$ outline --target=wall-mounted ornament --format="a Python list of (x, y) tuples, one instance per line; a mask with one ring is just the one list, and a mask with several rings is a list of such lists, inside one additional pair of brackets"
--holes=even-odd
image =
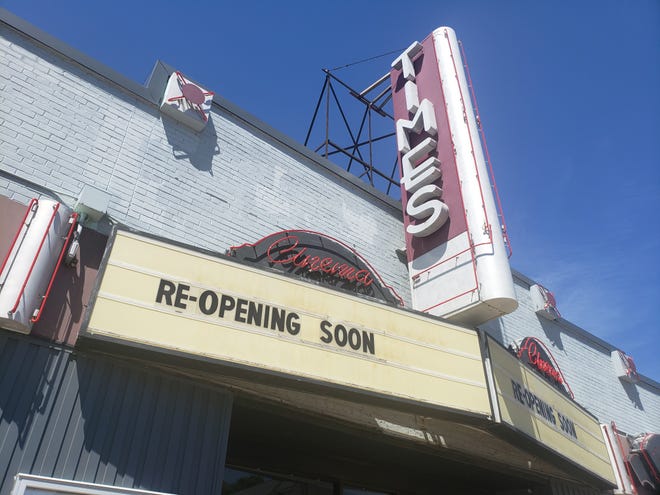
[(640, 379), (633, 358), (620, 350), (612, 350), (611, 356), (616, 376), (622, 380), (631, 383), (638, 383)]
[(180, 71), (175, 71), (170, 76), (161, 103), (161, 111), (195, 130), (200, 131), (204, 128), (208, 121), (214, 93), (203, 88), (188, 79)]
[(562, 317), (557, 308), (556, 300), (554, 294), (544, 287), (539, 284), (535, 284), (530, 287), (530, 294), (536, 314), (550, 320), (556, 320)]

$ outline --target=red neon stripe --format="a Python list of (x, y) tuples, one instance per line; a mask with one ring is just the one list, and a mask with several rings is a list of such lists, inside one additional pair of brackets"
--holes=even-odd
[(7, 263), (18, 239), (20, 233), (25, 225), (26, 220), (34, 205), (38, 205), (38, 200), (33, 197), (27, 207), (26, 212), (21, 222), (12, 242), (8, 252), (0, 268), (0, 274), (2, 274)]
[(56, 266), (51, 278), (49, 284), (45, 293), (42, 299), (42, 302), (38, 310), (37, 315), (32, 317), (31, 320), (34, 323), (38, 322), (41, 316), (42, 312), (50, 293), (53, 283), (61, 265), (61, 262), (70, 240), (75, 226), (77, 222), (78, 217), (78, 213), (73, 213), (71, 217), (72, 221), (62, 249), (58, 258)]
[[(477, 273), (475, 250), (474, 251), (475, 246), (473, 242), (464, 202), (462, 192), (461, 190), (460, 196), (462, 211), (465, 222), (467, 235), (469, 244), (469, 248), (462, 251), (456, 255), (448, 256), (447, 260), (452, 259), (468, 250), (471, 252), (471, 259), (473, 270), (473, 274), (475, 285), (473, 288), (453, 297), (435, 304), (421, 311), (426, 312), (447, 303), (464, 295), (478, 290), (479, 285)], [(447, 111), (443, 112), (448, 129), (452, 128), (449, 122)], [(450, 134), (450, 139), (452, 144), (452, 148), (456, 151), (456, 147), (453, 138)], [(454, 163), (459, 181), (458, 167), (456, 161), (456, 154), (454, 154), (455, 158)], [(435, 49), (435, 42), (432, 46), (434, 53), (434, 60), (437, 60), (437, 53)], [(443, 102), (446, 102), (441, 83), (440, 90)], [(426, 269), (421, 273), (429, 271), (434, 266)], [(434, 265), (437, 266), (445, 261), (443, 261)], [(441, 82), (443, 75), (439, 74)]]
[(646, 461), (648, 466), (652, 468), (653, 472), (652, 474), (656, 481), (660, 481), (660, 476), (659, 478), (658, 473), (654, 468), (654, 464), (650, 457), (648, 456), (647, 452), (646, 443), (648, 442), (648, 438), (654, 434), (646, 434), (643, 438), (640, 443), (640, 451), (642, 455)]
[(205, 123), (208, 119), (204, 112), (199, 105), (193, 105), (193, 106), (198, 113), (199, 113)]
[[(631, 486), (635, 495), (638, 493), (634, 482), (633, 483), (634, 478), (631, 469), (630, 464), (624, 461), (624, 465), (628, 474)], [(612, 428), (616, 435), (617, 442), (619, 446), (622, 456), (624, 453), (624, 449), (618, 434), (618, 430), (614, 421), (612, 421)]]
[[(618, 476), (621, 481), (622, 485), (624, 484), (624, 480), (620, 470), (619, 465), (616, 454), (609, 435), (607, 432), (607, 425), (601, 425), (601, 428), (604, 432), (604, 436), (606, 437), (609, 447), (612, 452), (615, 465)], [(624, 486), (620, 487), (625, 490)]]
[[(444, 260), (418, 273), (413, 276), (413, 280), (417, 280), (420, 275), (448, 261), (454, 260), (456, 256), (458, 256), (472, 249), (472, 248), (468, 248), (458, 253), (457, 253), (450, 258)], [(476, 287), (464, 292), (456, 296), (454, 296), (439, 303), (437, 303), (427, 308), (422, 310), (422, 312), (427, 312), (437, 307), (447, 303), (462, 296), (475, 291)], [(474, 245), (473, 248), (476, 247), (483, 245), (493, 245), (487, 242)], [(476, 279), (476, 269), (475, 271), (475, 281)], [(476, 262), (475, 265), (476, 268)]]
[(185, 85), (187, 82), (185, 78), (181, 72), (179, 71), (174, 72), (176, 73), (178, 82), (181, 85)]
[(556, 360), (550, 350), (541, 340), (534, 338), (535, 341), (540, 344), (545, 349), (552, 360), (556, 368), (560, 374), (562, 378), (568, 389), (572, 399), (574, 399), (574, 395), (561, 370)]
[(18, 296), (15, 303), (13, 307), (8, 313), (15, 313), (17, 309), (24, 292), (26, 286), (30, 277), (37, 260), (46, 238), (54, 220), (60, 205), (60, 203), (56, 203), (53, 207), (53, 212), (48, 225), (45, 231), (40, 244), (37, 252), (32, 262), (28, 273), (24, 281)]
[(458, 41), (464, 63), (465, 70), (468, 80), (472, 99), (478, 120), (478, 126), (484, 149), (486, 155), (486, 159), (489, 169), (490, 178), (495, 195), (498, 212), (502, 222), (503, 236), (505, 238), (508, 252), (508, 257), (511, 258), (512, 254), (512, 249), (505, 218), (493, 169), (486, 140), (485, 134), (481, 120), (473, 84), (471, 78), (469, 68), (462, 43)]
[[(449, 261), (453, 260), (458, 256), (470, 250), (472, 248), (467, 248), (459, 252), (455, 253), (450, 257), (439, 262), (427, 268), (416, 273), (412, 278), (416, 280), (423, 274), (430, 271), (435, 268)], [(491, 242), (486, 242), (477, 244), (471, 246), (475, 248), (485, 245), (489, 245), (493, 246)]]
[(445, 263), (449, 261), (453, 260), (458, 256), (472, 249), (469, 247), (459, 252), (454, 254), (450, 257), (435, 264), (413, 275), (413, 280), (417, 280), (420, 276)]
[(479, 187), (479, 190), (482, 203), (482, 208), (488, 230), (490, 243), (493, 243), (492, 232), (492, 228), (485, 205), (485, 200), (476, 158), (473, 139), (471, 133), (470, 127), (468, 123), (467, 114), (464, 95), (463, 95), (453, 52), (451, 44), (448, 39), (447, 33), (445, 30), (445, 38), (447, 39), (450, 55), (455, 73), (464, 115), (466, 122), (466, 126), (471, 147), (475, 173)]
[(437, 307), (452, 301), (453, 300), (475, 291), (476, 287), (475, 288), (467, 290), (467, 291), (440, 302), (425, 309), (421, 311), (423, 312), (427, 312)]
[[(463, 208), (464, 217), (468, 228), (467, 230), (472, 258), (475, 283), (475, 288), (429, 307), (423, 310), (425, 312), (447, 303), (466, 294), (473, 292), (478, 289), (478, 279), (476, 267), (476, 247), (489, 244), (493, 247), (493, 235), (492, 228), (485, 205), (483, 188), (477, 166), (476, 157), (474, 150), (474, 144), (469, 125), (467, 125), (469, 140), (471, 145), (476, 177), (478, 182), (479, 190), (482, 203), (482, 208), (488, 229), (489, 242), (476, 244), (473, 245), (465, 208)], [(502, 210), (500, 198), (494, 178), (492, 167), (483, 129), (480, 129), (490, 173), (490, 179), (493, 183), (498, 209), (501, 216), (504, 230), (503, 237), (505, 238), (508, 252), (508, 257), (511, 257), (512, 251)], [(445, 30), (445, 37), (447, 41), (452, 62), (456, 76), (464, 115), (467, 120), (467, 114), (465, 104), (465, 100), (458, 77), (457, 69), (453, 51), (448, 39), (447, 32)], [(429, 271), (435, 268), (441, 264), (467, 251), (466, 249), (414, 275), (413, 280), (418, 279), (420, 275)], [(470, 89), (472, 87), (472, 98), (478, 116), (478, 108), (472, 85), (472, 82), (464, 55), (463, 55)], [(459, 46), (463, 54), (465, 53), (459, 41)], [(573, 397), (573, 394), (569, 386), (569, 391)], [(452, 138), (452, 145), (455, 147)], [(448, 118), (445, 111), (446, 120)], [(461, 200), (463, 202), (462, 193)]]

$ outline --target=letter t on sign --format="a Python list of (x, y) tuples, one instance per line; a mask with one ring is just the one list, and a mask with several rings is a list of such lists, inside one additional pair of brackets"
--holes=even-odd
[(391, 64), (392, 68), (402, 70), (404, 78), (408, 81), (415, 81), (415, 72), (412, 59), (422, 50), (422, 46), (419, 42), (415, 41), (397, 58)]
[(415, 41), (396, 59), (391, 64), (392, 68), (402, 70), (403, 76), (406, 81), (404, 85), (406, 108), (409, 113), (416, 113), (419, 106), (419, 98), (415, 78), (416, 74), (414, 69), (413, 58), (422, 50), (422, 46), (419, 42)]

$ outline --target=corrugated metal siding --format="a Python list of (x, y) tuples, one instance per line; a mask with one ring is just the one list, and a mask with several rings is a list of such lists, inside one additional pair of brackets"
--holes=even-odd
[(19, 472), (90, 482), (184, 494), (220, 493), (223, 474), (231, 410), (231, 394), (163, 374), (130, 367), (110, 359), (86, 356), (0, 331), (0, 495), (9, 495), (15, 474)]

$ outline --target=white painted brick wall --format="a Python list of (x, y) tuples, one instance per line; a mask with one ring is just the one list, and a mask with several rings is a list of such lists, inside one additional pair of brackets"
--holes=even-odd
[[(302, 228), (320, 231), (352, 244), (409, 303), (410, 299), (406, 268), (398, 261), (394, 249), (404, 246), (401, 217), (383, 209), (373, 197), (231, 115), (214, 108), (209, 126), (199, 135), (160, 115), (156, 107), (46, 50), (3, 26), (0, 31), (0, 169), (54, 191), (72, 206), (85, 183), (107, 191), (112, 197), (108, 213), (114, 221), (148, 232), (222, 253), (229, 246), (255, 240), (276, 230)], [(576, 396), (576, 400), (605, 422), (616, 420), (620, 428), (634, 433), (643, 429), (660, 432), (660, 390), (649, 385), (624, 385), (614, 376), (609, 350), (567, 327), (541, 319), (534, 313), (526, 282), (518, 279), (515, 286), (520, 308), (512, 314), (483, 326), (503, 344), (528, 336), (535, 336), (550, 346)], [(40, 192), (0, 176), (0, 193), (25, 204)]]
[[(406, 268), (397, 258), (395, 249), (404, 245), (402, 222), (398, 214), (386, 213), (369, 195), (292, 150), (287, 148), (233, 116), (214, 108), (210, 123), (202, 133), (198, 134), (161, 115), (155, 106), (136, 97), (35, 45), (31, 41), (9, 29), (3, 28), (0, 49), (3, 62), (0, 84), (4, 89), (0, 95), (0, 166), (6, 171), (53, 190), (72, 205), (86, 183), (110, 193), (109, 215), (115, 221), (131, 227), (222, 253), (232, 245), (256, 240), (274, 231), (292, 228), (304, 228), (322, 232), (347, 242), (367, 259), (404, 299), (410, 300)], [(7, 180), (0, 182), (0, 193), (24, 203), (39, 193)]]

